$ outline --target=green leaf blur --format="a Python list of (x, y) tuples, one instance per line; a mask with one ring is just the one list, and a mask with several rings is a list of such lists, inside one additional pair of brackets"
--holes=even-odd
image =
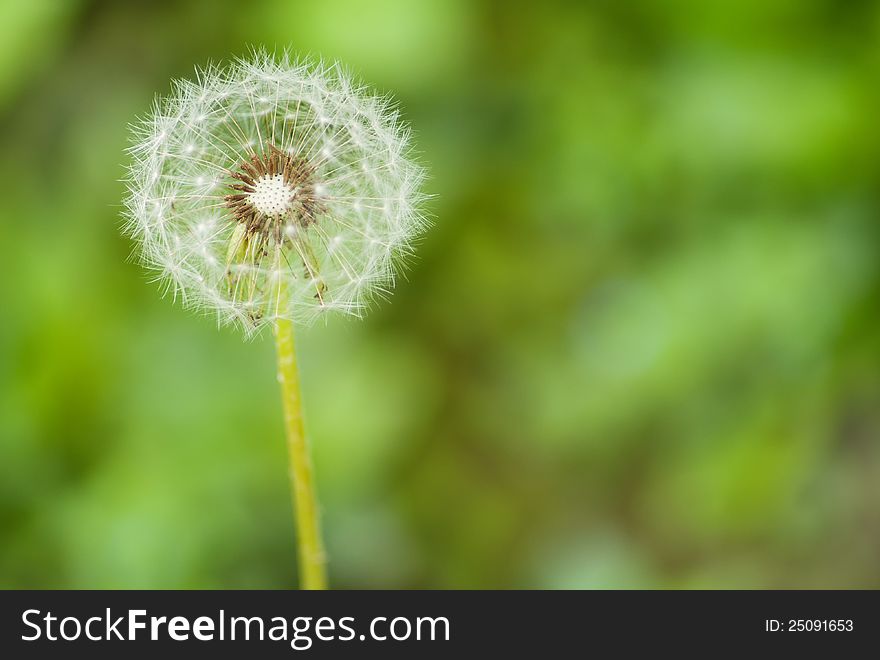
[(378, 89), (396, 95), (430, 176), (432, 228), (392, 298), (360, 322), (338, 319), (300, 332), (307, 425), (313, 444), (333, 586), (359, 588), (880, 587), (880, 196), (880, 3), (783, 0), (528, 3), (455, 0), (187, 2), (118, 3), (38, 0), (0, 4), (0, 135), (3, 191), (0, 237), (0, 587), (151, 588), (291, 587), (297, 582), (279, 397), (269, 336), (251, 343), (162, 298), (119, 231), (128, 125), (175, 78), (260, 44), (342, 60)]

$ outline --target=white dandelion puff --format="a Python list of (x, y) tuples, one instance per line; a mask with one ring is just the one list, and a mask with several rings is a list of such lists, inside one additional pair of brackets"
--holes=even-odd
[(385, 295), (393, 283), (395, 262), (409, 251), (427, 223), (421, 211), (423, 170), (410, 157), (409, 133), (389, 99), (371, 94), (336, 64), (326, 65), (258, 52), (227, 67), (212, 66), (198, 71), (196, 81), (175, 81), (172, 94), (156, 102), (150, 114), (135, 126), (126, 202), (126, 232), (137, 240), (143, 261), (164, 280), (174, 298), (192, 306), (215, 311), (222, 323), (238, 322), (250, 332), (283, 318), (306, 324), (327, 310), (360, 316), (371, 298)]

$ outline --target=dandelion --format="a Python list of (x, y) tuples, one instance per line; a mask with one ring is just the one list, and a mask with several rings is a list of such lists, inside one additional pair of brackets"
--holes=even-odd
[(323, 552), (307, 446), (304, 438), (292, 324), (308, 324), (330, 310), (360, 317), (370, 300), (389, 291), (394, 282), (394, 267), (426, 225), (420, 210), (423, 170), (409, 157), (409, 135), (389, 100), (369, 93), (338, 66), (296, 60), (286, 53), (277, 57), (261, 51), (225, 67), (212, 66), (199, 71), (195, 81), (174, 81), (172, 95), (158, 101), (150, 114), (135, 127), (129, 172), (125, 231), (139, 243), (141, 258), (174, 297), (189, 306), (216, 313), (219, 322), (237, 324), (249, 337), (268, 325), (274, 329), (290, 456), (302, 586), (322, 589), (326, 583)]

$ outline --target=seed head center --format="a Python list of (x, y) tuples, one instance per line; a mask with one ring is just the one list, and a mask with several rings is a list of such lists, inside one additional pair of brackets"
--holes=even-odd
[(265, 174), (257, 179), (254, 183), (254, 191), (249, 194), (249, 200), (255, 209), (267, 216), (280, 216), (285, 214), (291, 209), (291, 203), (294, 193), (285, 181), (283, 174)]

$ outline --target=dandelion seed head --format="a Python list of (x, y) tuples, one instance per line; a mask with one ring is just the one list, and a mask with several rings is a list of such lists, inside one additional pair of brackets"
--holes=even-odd
[(143, 263), (155, 269), (173, 297), (193, 306), (216, 312), (222, 323), (237, 323), (251, 333), (281, 317), (307, 323), (328, 310), (361, 316), (371, 298), (384, 296), (393, 284), (393, 269), (427, 225), (421, 210), (423, 170), (412, 160), (408, 133), (389, 100), (372, 94), (338, 66), (293, 59), (287, 52), (276, 57), (260, 50), (227, 66), (198, 69), (195, 81), (174, 81), (172, 94), (156, 102), (151, 112), (135, 126), (125, 205), (126, 232), (138, 241)]

